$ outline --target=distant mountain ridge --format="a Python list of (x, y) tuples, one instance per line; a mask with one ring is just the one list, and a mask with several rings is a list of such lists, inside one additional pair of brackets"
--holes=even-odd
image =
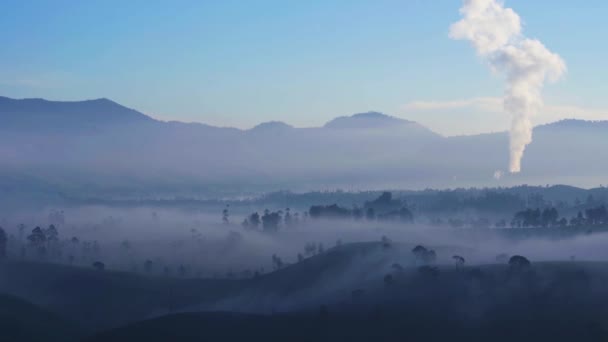
[(212, 186), (216, 188), (230, 186), (239, 191), (250, 189), (314, 189), (344, 187), (351, 189), (449, 187), (469, 186), (561, 183), (582, 186), (594, 186), (607, 183), (608, 157), (608, 121), (593, 122), (571, 119), (537, 127), (524, 156), (522, 173), (497, 180), (493, 177), (497, 170), (504, 170), (508, 162), (508, 136), (505, 132), (453, 137), (444, 137), (417, 123), (377, 112), (370, 112), (338, 117), (320, 127), (298, 128), (279, 121), (265, 122), (247, 130), (173, 121), (160, 121), (107, 99), (67, 102), (28, 99), (18, 100), (0, 96), (0, 162), (5, 176), (0, 175), (0, 189), (14, 187), (16, 178), (23, 188), (31, 188), (30, 184), (47, 184), (47, 188), (99, 189), (118, 188), (162, 189), (169, 192), (179, 189), (186, 191)]
[[(16, 99), (0, 96), (0, 123), (9, 124), (21, 121), (29, 124), (33, 123), (33, 119), (49, 120), (54, 119), (66, 119), (101, 124), (110, 124), (152, 122), (162, 122), (138, 111), (124, 106), (106, 98), (102, 98), (79, 101), (53, 101), (40, 98), (32, 98)], [(373, 111), (337, 117), (318, 128), (347, 129), (365, 129), (388, 128), (398, 126), (412, 126), (416, 125), (430, 131), (430, 129), (412, 121)], [(555, 122), (538, 126), (537, 129), (542, 129), (558, 127), (574, 127), (579, 128), (600, 127), (608, 127), (608, 120), (591, 121), (576, 119), (565, 119)], [(299, 128), (281, 121), (269, 121), (261, 123), (248, 130), (286, 129)], [(218, 127), (201, 123), (188, 123), (177, 121), (169, 121), (169, 123), (188, 124), (197, 124), (212, 128), (232, 128), (230, 127)]]
[(149, 123), (157, 121), (137, 111), (123, 106), (105, 98), (81, 101), (50, 101), (42, 99), (13, 99), (5, 97), (0, 97), (0, 124), (5, 128), (9, 127), (22, 129), (35, 128), (48, 128), (46, 129), (84, 126), (89, 127), (97, 125)]

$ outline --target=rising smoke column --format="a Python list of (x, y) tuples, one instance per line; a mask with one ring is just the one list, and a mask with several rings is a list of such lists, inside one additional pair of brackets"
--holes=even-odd
[(558, 80), (566, 71), (566, 65), (560, 56), (548, 50), (540, 41), (524, 37), (522, 33), (522, 26), (520, 18), (512, 9), (504, 7), (502, 3), (496, 0), (464, 0), (460, 12), (463, 18), (459, 21), (450, 26), (449, 36), (453, 39), (470, 41), (480, 57), (487, 61), (493, 71), (504, 74), (506, 79), (506, 87), (503, 100), (504, 109), (512, 116), (510, 131), (510, 162), (509, 169), (512, 173), (521, 171), (521, 161), (525, 148), (532, 140), (532, 131), (531, 116), (538, 112), (542, 106), (541, 90), (546, 80), (553, 82)]

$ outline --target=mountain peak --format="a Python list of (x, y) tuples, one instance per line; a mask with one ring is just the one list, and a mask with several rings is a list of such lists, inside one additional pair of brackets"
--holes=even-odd
[(267, 121), (269, 122), (265, 122), (261, 123), (250, 129), (252, 131), (260, 131), (279, 130), (284, 130), (291, 129), (294, 127), (281, 121)]
[(106, 98), (78, 101), (53, 101), (36, 98), (14, 99), (6, 97), (0, 97), (0, 124), (9, 127), (20, 127), (24, 128), (41, 127), (55, 127), (59, 129), (69, 126), (78, 127), (111, 124), (123, 124), (141, 122), (151, 122), (155, 120), (135, 110), (123, 106)]
[(406, 120), (398, 118), (378, 112), (370, 111), (369, 112), (359, 113), (347, 116), (338, 117), (326, 123), (324, 127), (329, 128), (335, 128), (339, 129), (352, 128), (362, 129), (369, 128), (381, 128), (396, 125), (416, 124), (412, 121)]

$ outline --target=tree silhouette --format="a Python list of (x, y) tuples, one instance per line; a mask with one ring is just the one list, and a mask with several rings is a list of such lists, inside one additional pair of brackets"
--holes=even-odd
[(412, 248), (412, 253), (414, 254), (416, 261), (418, 261), (427, 264), (434, 263), (436, 259), (436, 254), (434, 250), (427, 249), (424, 246), (418, 245), (413, 249)]
[(292, 216), (290, 212), (290, 208), (286, 208), (285, 210), (285, 214), (283, 220), (285, 224), (285, 226), (289, 227), (294, 225), (294, 222)]
[(8, 239), (5, 231), (0, 226), (0, 258), (5, 258), (7, 254), (7, 245)]
[(373, 208), (368, 208), (366, 211), (366, 219), (372, 221), (373, 219), (374, 221), (376, 217), (375, 210)]
[(281, 212), (270, 212), (270, 211), (266, 209), (263, 216), (262, 217), (262, 224), (264, 231), (269, 232), (277, 232), (281, 219)]
[(465, 262), (465, 260), (462, 256), (456, 255), (455, 254), (452, 258), (455, 260), (456, 268), (460, 268), (464, 266)]
[(518, 255), (514, 255), (509, 259), (509, 263), (510, 269), (514, 270), (519, 271), (529, 268), (531, 264), (529, 260), (526, 258), (522, 256)]
[(105, 264), (103, 262), (97, 261), (92, 264), (93, 268), (94, 268), (99, 271), (104, 271), (105, 269)]
[(227, 206), (222, 210), (222, 222), (225, 224), (229, 224), (229, 210), (228, 212), (229, 205), (225, 205)]
[(31, 247), (35, 249), (39, 257), (44, 257), (46, 254), (46, 236), (40, 227), (35, 227), (27, 238)]

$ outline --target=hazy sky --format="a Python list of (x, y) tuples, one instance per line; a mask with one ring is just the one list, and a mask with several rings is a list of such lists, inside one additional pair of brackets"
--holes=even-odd
[[(262, 121), (279, 120), (298, 126), (317, 126), (336, 116), (375, 110), (418, 121), (441, 133), (454, 134), (507, 130), (509, 119), (501, 110), (502, 79), (489, 71), (467, 42), (448, 39), (449, 25), (459, 19), (460, 0), (290, 1), (61, 1), (3, 0), (0, 15), (0, 95), (15, 97), (39, 97), (61, 100), (75, 100), (106, 97), (161, 119), (203, 122), (223, 126), (250, 127)], [(545, 101), (548, 106), (535, 120), (540, 123), (567, 117), (608, 119), (608, 100), (605, 83), (608, 78), (608, 51), (606, 47), (608, 2), (602, 0), (574, 1), (508, 0), (504, 2), (523, 18), (527, 37), (537, 38), (566, 61), (569, 73), (559, 83), (546, 86)]]

